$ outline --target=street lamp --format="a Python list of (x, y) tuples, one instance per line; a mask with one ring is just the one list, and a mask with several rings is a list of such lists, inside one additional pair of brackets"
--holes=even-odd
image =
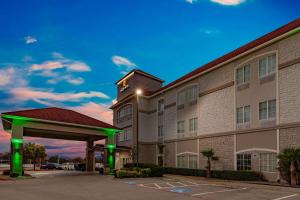
[(143, 94), (141, 93), (143, 93), (141, 89), (136, 89), (137, 103), (137, 121), (136, 119), (137, 125), (137, 137), (136, 135), (137, 140), (136, 143), (137, 141), (136, 148), (136, 156), (137, 168), (139, 164), (139, 96)]

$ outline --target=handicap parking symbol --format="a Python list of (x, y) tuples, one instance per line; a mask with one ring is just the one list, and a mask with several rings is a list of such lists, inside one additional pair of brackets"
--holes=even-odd
[(171, 192), (178, 193), (188, 193), (192, 192), (192, 189), (190, 188), (175, 188), (177, 187), (170, 189)]

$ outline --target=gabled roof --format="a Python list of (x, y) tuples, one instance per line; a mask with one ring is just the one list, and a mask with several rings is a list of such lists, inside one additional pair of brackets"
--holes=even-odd
[(143, 71), (139, 69), (133, 69), (116, 82), (116, 84), (117, 84), (128, 77), (134, 74), (135, 73), (139, 74), (144, 76), (155, 80), (162, 83), (165, 81), (155, 76)]
[(185, 81), (190, 78), (195, 77), (199, 74), (209, 70), (212, 68), (216, 67), (216, 66), (226, 62), (246, 52), (272, 40), (298, 28), (300, 28), (300, 18), (297, 19), (269, 33), (251, 42), (250, 42), (243, 46), (235, 50), (204, 65), (199, 67), (191, 72), (170, 83), (163, 87), (153, 92), (150, 96), (156, 95), (163, 91), (170, 89), (172, 86), (183, 83)]
[(114, 129), (118, 130), (118, 128), (111, 125), (107, 123), (101, 121), (80, 113), (76, 112), (75, 111), (61, 108), (53, 107), (49, 107), (51, 108), (34, 109), (28, 110), (24, 110), (9, 112), (2, 113), (2, 116), (8, 116), (6, 115), (14, 116), (30, 118), (40, 120), (44, 120), (58, 122), (68, 123), (78, 125), (92, 126), (101, 128), (105, 128)]

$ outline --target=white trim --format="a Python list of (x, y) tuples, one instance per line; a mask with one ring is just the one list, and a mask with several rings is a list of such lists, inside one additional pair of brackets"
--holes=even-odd
[(177, 142), (176, 140), (174, 147), (175, 145), (175, 167), (177, 167), (177, 161), (178, 163), (177, 158)]
[(237, 136), (238, 135), (234, 134), (234, 170), (237, 170), (237, 160), (236, 156), (237, 152), (236, 154), (237, 150)]
[(189, 155), (197, 155), (197, 156), (200, 154), (193, 152), (184, 152), (176, 154), (176, 156), (188, 154)]
[(238, 154), (246, 152), (255, 151), (259, 151), (270, 152), (277, 153), (277, 150), (270, 149), (266, 148), (252, 148), (250, 149), (246, 149), (235, 152), (235, 154)]
[(219, 67), (227, 64), (231, 62), (247, 55), (262, 48), (278, 41), (292, 34), (296, 31), (299, 30), (300, 32), (300, 27), (296, 27), (298, 28), (293, 29), (288, 32), (270, 40), (258, 46), (236, 56), (221, 63), (211, 68), (188, 78), (189, 79), (185, 79), (181, 82), (179, 82), (167, 88), (152, 95), (147, 97), (147, 98), (151, 98), (163, 92), (171, 89), (177, 86), (194, 79), (200, 76), (205, 73), (207, 73), (214, 70)]
[(200, 153), (200, 149), (199, 144), (200, 144), (200, 140), (198, 137), (197, 142), (197, 148), (198, 158), (197, 162), (198, 160), (197, 164), (198, 162), (197, 166), (198, 170), (200, 167), (200, 155), (199, 157)]

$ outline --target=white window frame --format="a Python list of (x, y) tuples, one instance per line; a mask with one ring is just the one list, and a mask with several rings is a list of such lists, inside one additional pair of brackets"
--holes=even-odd
[(122, 132), (118, 134), (118, 142), (122, 142), (125, 141), (125, 136), (124, 132)]
[[(277, 111), (277, 101), (276, 99), (272, 99), (270, 100), (259, 102), (258, 109), (259, 109), (258, 112), (259, 110), (258, 115), (259, 121), (263, 121), (272, 120), (276, 119)], [(266, 109), (267, 115), (266, 114), (267, 118), (265, 119), (261, 119), (261, 117), (260, 110), (261, 110), (260, 106), (262, 103), (266, 103), (267, 105), (267, 111)], [(275, 112), (274, 117), (270, 117), (269, 114), (269, 105), (271, 101), (275, 101)]]
[[(260, 79), (261, 79), (268, 76), (276, 73), (277, 59), (276, 53), (274, 53), (263, 57), (259, 59), (258, 68), (258, 75)], [(261, 61), (262, 61), (265, 60), (266, 62), (266, 72), (263, 76), (260, 72), (261, 66)], [(273, 71), (271, 71), (268, 69), (272, 67), (270, 63), (269, 65), (269, 58), (274, 56), (275, 61), (274, 66), (275, 64), (274, 68), (275, 67)]]
[[(197, 153), (187, 152), (182, 152), (184, 153), (177, 154), (176, 157), (177, 162), (176, 165), (177, 168), (185, 168), (194, 169), (198, 169), (199, 157)], [(197, 159), (193, 160), (193, 164), (192, 165), (194, 166), (191, 166), (191, 157), (194, 156), (192, 157)], [(185, 163), (179, 163), (181, 162), (180, 158), (178, 157), (182, 157), (184, 162), (187, 162)], [(180, 167), (179, 165), (180, 164)], [(185, 167), (182, 167), (183, 166)]]
[[(247, 124), (251, 122), (251, 106), (249, 105), (245, 106), (244, 106), (236, 108), (236, 124)], [(249, 107), (249, 121), (246, 122), (245, 119), (246, 111), (245, 113), (245, 108), (246, 108)], [(242, 122), (239, 123), (238, 112), (239, 109), (242, 109)]]
[[(177, 121), (177, 133), (180, 134), (185, 133), (185, 120), (179, 120), (181, 121)], [(181, 126), (182, 124), (182, 128)]]
[(190, 102), (197, 101), (198, 91), (198, 86), (196, 85), (195, 85), (188, 87), (186, 90), (186, 98), (188, 102)]
[[(263, 172), (277, 172), (277, 153), (269, 152), (264, 152), (259, 154), (260, 158), (259, 156), (260, 171)], [(262, 155), (266, 156), (265, 158), (261, 158), (263, 157)]]
[[(236, 166), (238, 171), (251, 171), (252, 169), (252, 154), (250, 153), (240, 153), (236, 154)], [(240, 156), (243, 158), (238, 158), (238, 156)], [(240, 164), (239, 166), (238, 164), (238, 162), (239, 160)], [(250, 155), (250, 159), (247, 158), (245, 157), (249, 157)], [(250, 166), (248, 161), (249, 161), (250, 160)], [(244, 163), (248, 162), (247, 164)], [(240, 169), (239, 168), (240, 165)]]
[(185, 104), (186, 98), (186, 91), (184, 90), (182, 90), (178, 92), (177, 95), (177, 106), (180, 106)]
[[(251, 76), (251, 65), (249, 64), (247, 64), (243, 66), (236, 69), (236, 84), (239, 85), (240, 85), (250, 82)], [(238, 71), (241, 70), (242, 70), (243, 74), (242, 72), (242, 82), (238, 83)], [(249, 68), (249, 80), (246, 80), (245, 77), (246, 77), (245, 74), (246, 70), (245, 70), (248, 66)]]
[(158, 128), (158, 138), (163, 138), (164, 136), (164, 134), (163, 125), (159, 125)]
[(163, 112), (164, 110), (164, 99), (159, 99), (157, 103), (157, 108), (158, 112)]
[(198, 128), (198, 118), (196, 117), (189, 119), (189, 132), (197, 132)]

